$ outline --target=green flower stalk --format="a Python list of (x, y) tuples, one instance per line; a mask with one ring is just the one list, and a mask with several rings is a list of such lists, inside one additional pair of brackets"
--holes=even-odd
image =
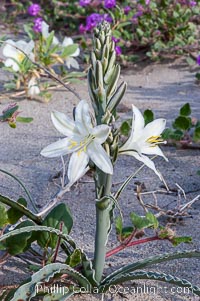
[[(105, 123), (111, 125), (113, 120), (116, 108), (123, 96), (126, 90), (126, 83), (124, 82), (117, 88), (120, 71), (120, 66), (116, 62), (115, 45), (111, 38), (112, 36), (110, 26), (107, 22), (103, 22), (94, 30), (94, 48), (91, 54), (91, 66), (88, 73), (88, 87), (90, 96), (94, 110), (97, 124), (101, 124)], [(95, 174), (96, 196), (96, 224), (95, 247), (94, 262), (95, 278), (98, 283), (101, 281), (104, 268), (106, 253), (106, 246), (111, 226), (111, 217), (114, 206), (114, 202), (111, 196), (112, 178), (112, 174), (107, 174), (98, 168), (96, 168)], [(118, 149), (116, 141), (117, 135), (113, 129), (109, 137), (109, 143), (105, 142), (104, 146), (113, 163), (116, 158)], [(115, 141), (113, 145), (111, 143)]]

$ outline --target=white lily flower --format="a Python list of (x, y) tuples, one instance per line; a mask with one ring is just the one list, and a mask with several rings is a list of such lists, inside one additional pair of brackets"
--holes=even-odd
[(59, 132), (67, 137), (49, 145), (42, 150), (41, 155), (48, 157), (55, 157), (62, 156), (68, 154), (73, 153), (70, 159), (68, 170), (68, 176), (70, 183), (70, 185), (75, 182), (87, 172), (89, 160), (91, 159), (97, 167), (107, 174), (113, 174), (113, 168), (112, 164), (108, 155), (104, 149), (101, 144), (105, 142), (108, 136), (111, 128), (107, 125), (100, 125), (93, 127), (90, 114), (88, 102), (81, 100), (76, 108), (75, 115), (75, 121), (68, 118), (65, 114), (55, 111), (51, 115), (52, 120), (55, 127)]
[[(49, 32), (49, 25), (44, 21), (42, 21), (42, 27), (41, 31), (42, 35), (45, 40), (49, 37), (50, 33)], [(59, 43), (59, 39), (58, 41), (57, 37), (54, 36), (53, 39), (52, 44), (54, 45), (58, 45)]]
[[(79, 65), (76, 59), (73, 58), (79, 56), (80, 52), (80, 50), (78, 47), (75, 52), (69, 56), (66, 60), (66, 64), (69, 69), (71, 66), (76, 69), (79, 69)], [(73, 41), (71, 37), (65, 37), (62, 44), (63, 47), (66, 47), (75, 43)]]
[(37, 83), (37, 81), (35, 77), (32, 77), (29, 82), (28, 85), (28, 96), (32, 97), (39, 94), (40, 93), (40, 89)]
[(122, 154), (134, 156), (138, 160), (142, 162), (151, 169), (158, 175), (161, 180), (162, 178), (159, 172), (157, 171), (153, 161), (143, 154), (150, 155), (156, 155), (164, 157), (167, 162), (169, 160), (167, 159), (158, 145), (162, 143), (165, 143), (161, 137), (161, 134), (165, 128), (166, 123), (166, 119), (157, 119), (149, 123), (145, 126), (144, 118), (142, 114), (139, 109), (132, 105), (133, 113), (132, 129), (131, 134), (127, 141), (125, 143), (118, 151)]
[(16, 72), (20, 70), (20, 65), (26, 56), (25, 57), (25, 53), (31, 60), (34, 60), (34, 55), (32, 51), (34, 47), (34, 43), (32, 40), (28, 43), (22, 40), (15, 42), (12, 40), (10, 39), (4, 42), (4, 46), (2, 52), (5, 58), (6, 57), (8, 58), (4, 61), (4, 65), (7, 67), (12, 67), (12, 69)]

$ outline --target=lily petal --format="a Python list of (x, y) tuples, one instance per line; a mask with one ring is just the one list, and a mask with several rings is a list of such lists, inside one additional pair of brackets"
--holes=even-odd
[(71, 139), (67, 138), (63, 138), (65, 139), (61, 139), (49, 145), (42, 150), (41, 153), (42, 156), (51, 158), (56, 157), (63, 156), (65, 155), (73, 152), (80, 148), (81, 147), (77, 146), (72, 147)]
[(76, 108), (75, 115), (75, 124), (81, 134), (87, 136), (90, 132), (92, 128), (92, 125), (91, 120), (89, 107), (88, 103), (84, 100), (81, 100), (77, 106)]
[[(31, 53), (34, 48), (34, 42), (32, 39), (28, 44), (27, 42), (25, 49), (24, 47), (24, 52), (28, 55)], [(19, 48), (23, 50), (23, 48), (20, 48), (19, 46)]]
[(83, 151), (81, 152), (75, 152), (71, 155), (68, 167), (68, 178), (71, 185), (74, 183), (84, 175), (89, 169), (89, 167), (87, 167), (89, 160), (88, 154)]
[(106, 140), (110, 132), (110, 127), (107, 125), (101, 125), (94, 127), (91, 132), (91, 134), (95, 136), (95, 140), (100, 144), (104, 143)]
[(93, 141), (88, 145), (87, 152), (92, 161), (94, 162), (96, 166), (104, 172), (108, 174), (113, 174), (113, 166), (108, 155), (104, 149), (100, 144), (95, 141)]
[[(148, 156), (142, 155), (140, 153), (140, 156), (137, 152), (131, 151), (133, 152), (129, 152), (129, 155), (131, 155), (136, 158), (136, 159), (140, 161), (148, 167), (153, 170), (160, 179), (162, 182), (162, 178), (161, 175), (157, 170), (153, 161), (147, 157)], [(125, 152), (124, 154), (126, 154)]]
[(73, 42), (72, 38), (68, 37), (65, 37), (62, 44), (63, 47), (66, 47), (73, 44)]
[(132, 105), (133, 115), (132, 128), (132, 130), (131, 135), (133, 140), (133, 136), (137, 135), (137, 133), (138, 133), (142, 130), (143, 130), (145, 124), (143, 115), (142, 114), (138, 108), (136, 106)]
[(71, 120), (68, 116), (63, 113), (57, 111), (53, 111), (51, 114), (51, 118), (54, 125), (57, 130), (62, 134), (66, 136), (73, 136), (75, 132), (77, 133), (79, 132), (75, 131), (75, 125), (74, 121)]
[(16, 57), (16, 53), (17, 51), (15, 47), (12, 47), (16, 45), (14, 41), (10, 39), (8, 41), (7, 39), (4, 43), (5, 46), (4, 46), (2, 50), (2, 54), (6, 57)]
[(143, 128), (142, 136), (142, 140), (144, 140), (144, 141), (153, 136), (160, 136), (160, 134), (164, 131), (166, 124), (166, 120), (161, 118), (154, 120), (146, 125), (144, 129)]
[(9, 58), (4, 61), (4, 65), (7, 67), (12, 67), (12, 68), (15, 72), (19, 71), (19, 66), (13, 59)]
[(66, 60), (66, 66), (70, 69), (72, 67), (76, 69), (79, 69), (79, 65), (77, 61), (72, 57), (68, 57)]
[(42, 36), (46, 39), (47, 39), (49, 35), (49, 25), (44, 21), (42, 21), (42, 30), (41, 28)]
[(154, 146), (154, 147), (149, 146), (147, 147), (141, 148), (141, 153), (148, 155), (155, 155), (162, 156), (167, 162), (168, 160), (162, 151), (158, 146)]

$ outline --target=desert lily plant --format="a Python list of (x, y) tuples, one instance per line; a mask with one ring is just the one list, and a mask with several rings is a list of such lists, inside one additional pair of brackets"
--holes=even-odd
[[(91, 106), (84, 99), (78, 103), (72, 119), (58, 111), (52, 112), (51, 116), (54, 127), (65, 137), (47, 146), (40, 152), (43, 156), (51, 158), (60, 156), (71, 155), (68, 167), (68, 184), (63, 187), (54, 200), (39, 212), (34, 213), (27, 209), (25, 199), (20, 199), (16, 202), (4, 196), (0, 195), (0, 202), (4, 204), (1, 208), (5, 220), (1, 220), (1, 225), (15, 224), (17, 220), (23, 216), (29, 218), (8, 229), (0, 238), (1, 248), (13, 255), (29, 250), (42, 261), (43, 265), (37, 265), (37, 271), (24, 283), (9, 293), (7, 291), (3, 293), (6, 300), (30, 300), (35, 296), (40, 296), (44, 301), (53, 300), (66, 300), (75, 294), (83, 292), (92, 293), (104, 293), (111, 287), (130, 280), (147, 279), (166, 282), (187, 288), (196, 295), (200, 295), (200, 289), (184, 279), (158, 272), (143, 270), (154, 264), (180, 258), (200, 258), (200, 252), (196, 251), (179, 252), (159, 255), (132, 262), (119, 268), (110, 274), (104, 276), (105, 259), (128, 247), (153, 240), (167, 240), (176, 245), (182, 242), (191, 242), (191, 237), (177, 237), (171, 229), (160, 226), (158, 220), (151, 212), (147, 212), (145, 217), (137, 215), (134, 211), (130, 215), (132, 226), (127, 230), (123, 225), (122, 215), (116, 218), (116, 230), (121, 245), (107, 252), (107, 244), (114, 218), (114, 214), (119, 208), (118, 200), (123, 190), (136, 173), (130, 176), (121, 186), (117, 192), (112, 193), (112, 179), (118, 156), (129, 155), (140, 161), (162, 179), (161, 175), (149, 156), (153, 155), (165, 157), (159, 146), (163, 142), (161, 134), (165, 126), (165, 119), (157, 119), (145, 126), (143, 117), (140, 111), (133, 105), (133, 118), (131, 134), (125, 143), (121, 143), (120, 130), (116, 125), (117, 107), (125, 93), (127, 84), (123, 81), (118, 87), (118, 81), (120, 74), (120, 67), (116, 62), (115, 44), (112, 40), (112, 34), (108, 22), (103, 22), (94, 30), (94, 49), (91, 54), (91, 64), (88, 74), (88, 84)], [(95, 203), (96, 209), (96, 232), (94, 242), (94, 256), (90, 260), (86, 255), (77, 245), (69, 235), (73, 225), (72, 215), (67, 205), (59, 202), (62, 195), (89, 170), (93, 173), (96, 193)], [(64, 291), (43, 291), (43, 284), (47, 285), (50, 280), (49, 286), (59, 279), (61, 284), (66, 280), (69, 284)], [(143, 235), (146, 227), (157, 233), (154, 237), (136, 240)], [(64, 262), (56, 262), (60, 247), (65, 255)], [(42, 258), (34, 247), (34, 241), (45, 251)], [(32, 201), (29, 191), (25, 190), (30, 201)], [(5, 204), (11, 207), (8, 211), (4, 206)]]
[(57, 76), (55, 69), (55, 65), (60, 67), (61, 72), (60, 81), (68, 82), (72, 78), (83, 76), (83, 72), (71, 72), (71, 76), (67, 69), (79, 69), (79, 65), (76, 59), (79, 56), (80, 52), (78, 45), (73, 42), (72, 38), (68, 37), (64, 37), (62, 44), (55, 35), (54, 31), (49, 32), (49, 25), (43, 21), (41, 23), (41, 28), (40, 32), (36, 33), (27, 26), (25, 26), (25, 30), (28, 34), (31, 41), (27, 42), (24, 40), (14, 41), (10, 39), (1, 41), (2, 45), (3, 63), (3, 68), (12, 73), (13, 75), (13, 80), (10, 84), (5, 84), (5, 88), (9, 90), (23, 88), (27, 97), (32, 99), (38, 95), (48, 97), (46, 90), (50, 85), (47, 81), (43, 82), (45, 77)]

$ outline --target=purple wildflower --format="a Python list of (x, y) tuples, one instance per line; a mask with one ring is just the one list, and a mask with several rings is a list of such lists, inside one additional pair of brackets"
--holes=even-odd
[(197, 5), (197, 2), (195, 1), (189, 1), (189, 6), (193, 7)]
[(38, 4), (33, 4), (29, 6), (28, 9), (28, 14), (32, 16), (37, 16), (41, 9), (40, 5)]
[(131, 7), (130, 6), (126, 6), (125, 8), (124, 6), (124, 14), (127, 15), (128, 15), (129, 11), (130, 13)]
[(150, 0), (145, 0), (145, 4), (148, 5), (150, 4)]
[(79, 5), (83, 7), (89, 5), (91, 2), (91, 0), (79, 0)]
[(116, 6), (116, 0), (105, 0), (104, 3), (104, 7), (108, 9), (110, 9)]
[[(106, 20), (108, 22), (112, 22), (112, 18), (107, 14), (102, 15), (97, 13), (93, 13), (87, 17), (86, 20), (86, 25), (85, 30), (88, 31), (92, 30), (95, 27), (101, 22), (104, 20)], [(83, 27), (82, 28), (83, 30)]]
[(122, 54), (122, 50), (120, 46), (115, 46), (115, 51), (117, 56), (120, 56)]
[(115, 41), (113, 42), (117, 43), (121, 40), (120, 39), (113, 36), (112, 37), (112, 41)]
[(79, 33), (81, 34), (85, 33), (87, 29), (86, 28), (83, 24), (80, 24), (79, 29)]
[(200, 67), (200, 55), (198, 55), (197, 59), (197, 63)]
[(112, 18), (109, 14), (104, 14), (103, 16), (103, 20), (108, 21), (106, 22), (112, 23), (113, 19)]
[(33, 29), (35, 32), (41, 32), (42, 28), (42, 23), (43, 19), (41, 18), (37, 18), (34, 20), (34, 24)]

